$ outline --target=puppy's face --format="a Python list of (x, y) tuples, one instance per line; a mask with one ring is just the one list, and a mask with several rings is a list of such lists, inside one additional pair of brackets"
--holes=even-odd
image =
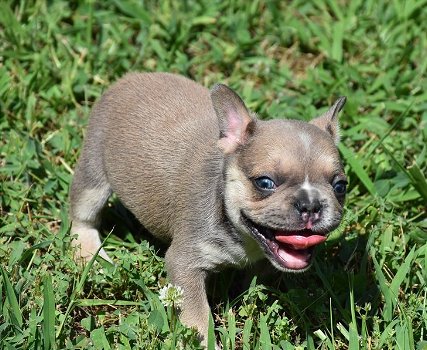
[(346, 180), (335, 144), (330, 135), (316, 126), (305, 122), (277, 120), (278, 121), (258, 122), (247, 142), (234, 153), (227, 169), (226, 200), (229, 217), (237, 228), (254, 239), (274, 266), (285, 271), (303, 271), (310, 266), (314, 246), (325, 241), (328, 233), (337, 227), (341, 220), (346, 188)]
[(248, 251), (248, 260), (257, 259), (259, 254), (253, 251), (253, 241), (261, 249), (274, 266), (283, 271), (303, 271), (310, 266), (315, 246), (325, 241), (329, 232), (336, 228), (340, 224), (347, 183), (336, 146), (339, 140), (338, 114), (345, 102), (345, 98), (339, 98), (327, 112), (309, 123), (291, 120), (260, 121), (251, 116), (241, 99), (230, 89), (223, 85), (217, 85), (211, 92), (213, 106), (218, 117), (220, 129), (220, 137), (218, 144), (226, 156), (226, 181), (224, 197), (228, 217), (250, 247)]

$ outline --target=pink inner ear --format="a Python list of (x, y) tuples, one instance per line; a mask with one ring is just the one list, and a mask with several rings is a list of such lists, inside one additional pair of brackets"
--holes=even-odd
[(219, 140), (219, 144), (225, 153), (230, 153), (234, 151), (242, 141), (243, 132), (245, 127), (243, 118), (235, 110), (231, 110), (227, 115), (227, 127), (224, 134), (224, 137)]
[(228, 115), (228, 123), (226, 133), (226, 137), (236, 141), (239, 142), (242, 132), (242, 124), (243, 120), (242, 119), (236, 111), (232, 110), (231, 110)]

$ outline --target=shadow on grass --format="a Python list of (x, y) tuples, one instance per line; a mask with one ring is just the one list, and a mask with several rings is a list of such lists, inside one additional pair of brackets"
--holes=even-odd
[[(143, 241), (147, 241), (150, 245), (154, 247), (159, 256), (164, 257), (165, 254), (168, 247), (168, 244), (158, 239), (151, 234), (135, 217), (114, 195), (106, 207), (104, 209), (102, 215), (101, 230), (105, 235), (111, 232), (113, 237), (117, 237), (119, 241), (123, 241), (123, 245), (127, 247), (132, 245), (141, 243)], [(120, 246), (119, 242), (115, 242), (115, 245)]]

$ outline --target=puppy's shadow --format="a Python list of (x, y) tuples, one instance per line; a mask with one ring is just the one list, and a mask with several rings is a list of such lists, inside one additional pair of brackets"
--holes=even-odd
[[(136, 243), (140, 243), (143, 241), (147, 241), (150, 246), (154, 246), (158, 255), (164, 257), (167, 249), (167, 244), (153, 236), (117, 198), (113, 195), (110, 199), (106, 207), (103, 209), (100, 228), (104, 236), (110, 232), (114, 236), (118, 238), (118, 240), (122, 241), (124, 246), (128, 247), (136, 242)], [(119, 246), (121, 245), (113, 238), (112, 241)]]

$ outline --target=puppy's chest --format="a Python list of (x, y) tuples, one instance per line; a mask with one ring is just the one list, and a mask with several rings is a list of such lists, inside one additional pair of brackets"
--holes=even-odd
[(254, 245), (252, 241), (248, 236), (247, 240), (243, 237), (236, 239), (233, 237), (216, 237), (199, 243), (198, 246), (201, 256), (201, 260), (204, 268), (215, 269), (219, 269), (223, 267), (243, 267), (249, 263), (253, 263), (263, 258), (263, 253), (257, 244)]

